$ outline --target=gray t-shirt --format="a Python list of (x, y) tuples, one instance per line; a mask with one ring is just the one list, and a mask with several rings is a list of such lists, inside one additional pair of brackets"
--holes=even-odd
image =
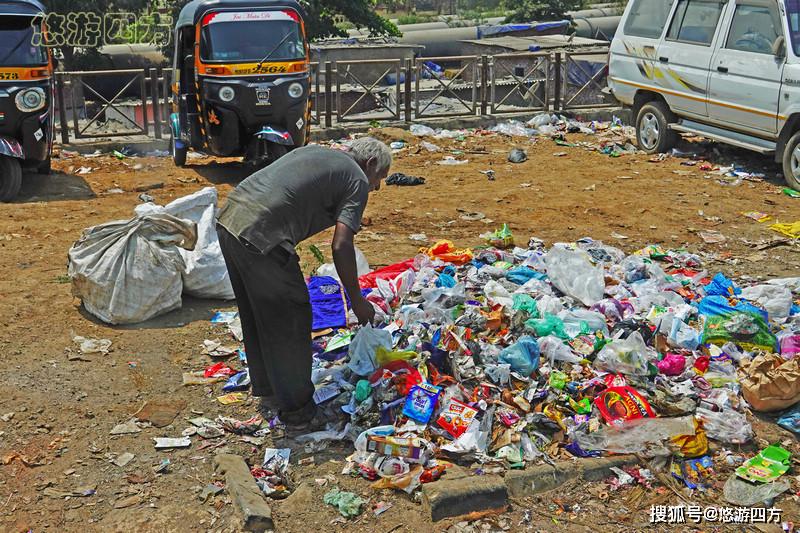
[(235, 237), (244, 239), (265, 254), (277, 246), (293, 247), (309, 237), (342, 222), (355, 232), (360, 230), (362, 216), (368, 200), (369, 188), (368, 178), (352, 157), (344, 152), (316, 146), (309, 146), (294, 150), (271, 165), (255, 173), (243, 181), (229, 194), (226, 206), (220, 213), (218, 222)]

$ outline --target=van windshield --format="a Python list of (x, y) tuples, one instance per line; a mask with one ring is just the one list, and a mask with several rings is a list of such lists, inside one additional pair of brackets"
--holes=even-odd
[(31, 24), (32, 18), (24, 16), (9, 16), (0, 18), (0, 66), (34, 66), (47, 64), (48, 59), (44, 47), (33, 45), (34, 33)]
[(202, 22), (201, 59), (208, 61), (220, 61), (246, 63), (259, 62), (271, 53), (266, 61), (285, 61), (305, 58), (305, 48), (299, 18), (293, 11), (265, 11), (244, 13), (233, 12), (213, 13), (205, 16)]
[(795, 55), (800, 56), (800, 0), (786, 0), (786, 6), (789, 25), (789, 29), (791, 42)]

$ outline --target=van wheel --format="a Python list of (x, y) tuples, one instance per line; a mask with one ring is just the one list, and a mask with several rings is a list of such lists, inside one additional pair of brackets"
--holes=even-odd
[(170, 141), (170, 150), (174, 163), (178, 167), (184, 167), (186, 163), (188, 151), (188, 147), (178, 148), (175, 138), (171, 134)]
[(791, 137), (786, 146), (783, 156), (783, 168), (785, 180), (789, 186), (796, 190), (800, 191), (800, 132), (797, 132)]
[(677, 143), (678, 137), (677, 133), (669, 128), (670, 120), (673, 116), (665, 104), (659, 101), (654, 101), (643, 105), (639, 111), (636, 124), (638, 147), (649, 154), (667, 152)]
[(8, 202), (15, 198), (21, 189), (22, 179), (22, 169), (19, 160), (10, 157), (0, 156), (0, 202)]

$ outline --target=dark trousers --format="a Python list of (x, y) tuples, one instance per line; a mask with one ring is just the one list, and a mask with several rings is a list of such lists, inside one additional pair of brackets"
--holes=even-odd
[(312, 354), (311, 343), (312, 314), (307, 287), (299, 265), (297, 256), (280, 247), (264, 255), (250, 245), (239, 240), (218, 224), (217, 231), (221, 247), (238, 305), (253, 394), (264, 397), (274, 395), (280, 408), (280, 419), (286, 423), (304, 422), (313, 415), (315, 408), (313, 400), (314, 387), (311, 381)]

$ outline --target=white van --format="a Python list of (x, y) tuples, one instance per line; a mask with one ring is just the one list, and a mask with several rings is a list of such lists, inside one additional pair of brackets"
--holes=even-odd
[(639, 148), (651, 153), (668, 151), (676, 141), (680, 132), (689, 133), (766, 154), (774, 154), (776, 162), (782, 163), (786, 182), (795, 189), (800, 190), (800, 0), (630, 0), (611, 46), (608, 85), (617, 99), (634, 110)]

